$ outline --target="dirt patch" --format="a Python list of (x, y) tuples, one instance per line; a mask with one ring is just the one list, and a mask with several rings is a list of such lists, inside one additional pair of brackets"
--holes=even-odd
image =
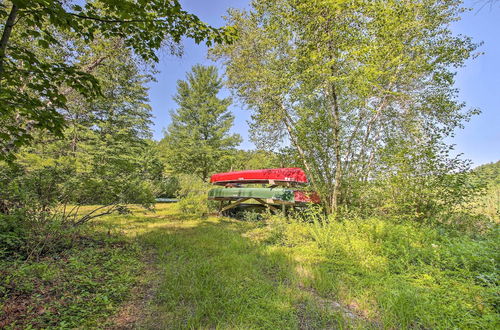
[(18, 296), (9, 298), (4, 304), (0, 316), (0, 328), (5, 328), (6, 326), (14, 324), (18, 320), (25, 318), (29, 314), (29, 310), (32, 305), (31, 297), (28, 294), (23, 296)]
[[(10, 297), (3, 303), (3, 307), (0, 312), (0, 329), (6, 328), (8, 326), (16, 328), (24, 328), (27, 324), (26, 322), (37, 318), (48, 312), (53, 313), (58, 312), (52, 307), (50, 308), (46, 307), (51, 305), (50, 302), (59, 298), (57, 297), (42, 291), (40, 291), (35, 294), (26, 294), (14, 295)], [(43, 299), (33, 299), (35, 295), (43, 296)], [(36, 322), (29, 325), (36, 327)]]
[[(309, 296), (320, 309), (331, 312), (333, 314), (341, 315), (343, 320), (355, 328), (357, 327), (375, 329), (382, 328), (379, 323), (371, 319), (369, 319), (364, 311), (360, 310), (356, 304), (345, 305), (333, 299), (320, 296), (314, 289), (300, 285), (299, 288)], [(310, 329), (309, 322), (306, 318), (301, 317), (301, 329)], [(305, 306), (298, 306), (299, 310)], [(336, 329), (336, 326), (332, 327)]]
[(341, 313), (341, 314), (349, 319), (356, 320), (361, 318), (361, 316), (356, 314), (356, 312), (348, 307), (343, 305), (336, 301), (332, 299), (325, 298), (320, 296), (314, 289), (310, 288), (301, 287), (301, 290), (307, 291), (314, 299), (319, 305), (328, 309), (332, 309), (336, 311)]
[(146, 255), (143, 260), (145, 264), (145, 266), (142, 270), (141, 278), (139, 284), (135, 287), (132, 290), (130, 298), (122, 305), (117, 313), (108, 320), (109, 325), (108, 329), (135, 329), (141, 321), (147, 319), (150, 314), (150, 306), (155, 294), (157, 288), (159, 284), (159, 271), (157, 267), (157, 255), (150, 251)]

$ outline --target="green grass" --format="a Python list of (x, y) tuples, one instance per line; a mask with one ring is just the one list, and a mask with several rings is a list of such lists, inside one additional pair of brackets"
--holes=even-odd
[[(225, 218), (190, 216), (179, 213), (177, 205), (158, 204), (155, 212), (132, 206), (133, 214), (108, 216), (98, 220), (92, 230), (99, 240), (82, 243), (61, 254), (37, 261), (3, 263), (0, 293), (3, 309), (14, 300), (17, 304), (24, 303), (25, 310), (9, 327), (106, 327), (114, 324), (126, 305), (139, 305), (140, 310), (133, 320), (137, 328), (208, 328), (233, 329), (263, 328), (306, 329), (331, 328), (453, 328), (494, 329), (500, 327), (498, 286), (499, 244), (499, 231), (494, 229), (474, 235), (438, 227), (370, 218), (325, 222), (319, 220), (305, 223), (301, 221), (272, 216), (263, 221), (241, 221)], [(131, 290), (149, 283), (153, 292), (144, 304)], [(154, 254), (154, 271), (149, 270), (144, 258)]]
[[(320, 303), (312, 294), (299, 288), (295, 269), (296, 263), (287, 255), (271, 246), (258, 243), (244, 234), (256, 228), (258, 224), (214, 217), (196, 218), (183, 216), (177, 213), (175, 205), (160, 205), (156, 213), (110, 218), (104, 220), (108, 225), (119, 226), (130, 235), (134, 236), (157, 253), (160, 282), (156, 294), (150, 305), (150, 316), (141, 322), (139, 326), (147, 328), (229, 328), (233, 329), (266, 328), (307, 328), (342, 327), (346, 322), (339, 311)], [(355, 321), (350, 325), (361, 325), (362, 321)], [(144, 215), (151, 221), (144, 221)]]
[[(315, 288), (321, 295), (331, 296), (385, 327), (393, 328), (408, 327), (449, 329), (458, 327), (462, 328), (493, 329), (500, 327), (498, 284), (499, 247), (500, 239), (498, 229), (479, 237), (472, 237), (459, 233), (412, 223), (396, 223), (374, 219), (353, 219), (348, 221), (323, 223), (318, 221), (310, 224), (294, 223), (284, 226), (281, 241), (289, 255), (295, 255), (311, 275), (306, 280), (306, 285)], [(307, 244), (297, 242), (297, 232), (301, 232)]]

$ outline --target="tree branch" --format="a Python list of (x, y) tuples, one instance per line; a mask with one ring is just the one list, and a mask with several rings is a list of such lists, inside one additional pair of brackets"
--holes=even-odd
[(18, 12), (18, 7), (14, 4), (13, 4), (5, 25), (0, 42), (0, 83), (1, 83), (4, 71), (4, 60), (6, 55), (6, 51), (9, 40)]

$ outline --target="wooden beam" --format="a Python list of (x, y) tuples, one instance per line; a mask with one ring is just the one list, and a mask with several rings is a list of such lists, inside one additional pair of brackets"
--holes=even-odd
[(220, 210), (220, 214), (221, 213), (229, 209), (233, 208), (238, 205), (251, 198), (241, 198), (235, 202), (226, 206)]
[(255, 200), (264, 205), (276, 211), (279, 211), (279, 209), (272, 205), (271, 205), (265, 201), (259, 198), (254, 198)]

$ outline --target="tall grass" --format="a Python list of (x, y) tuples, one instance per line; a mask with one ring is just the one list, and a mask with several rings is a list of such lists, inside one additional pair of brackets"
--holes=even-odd
[(278, 245), (284, 245), (313, 275), (303, 279), (304, 283), (324, 296), (334, 298), (351, 307), (375, 322), (380, 322), (385, 327), (462, 328), (496, 328), (500, 325), (499, 310), (500, 302), (498, 293), (500, 230), (496, 227), (481, 235), (469, 235), (441, 226), (432, 226), (406, 221), (397, 222), (392, 220), (377, 218), (364, 219), (353, 217), (341, 221), (333, 216), (328, 217), (316, 212), (309, 212), (300, 218), (289, 220), (280, 235), (282, 239)]

